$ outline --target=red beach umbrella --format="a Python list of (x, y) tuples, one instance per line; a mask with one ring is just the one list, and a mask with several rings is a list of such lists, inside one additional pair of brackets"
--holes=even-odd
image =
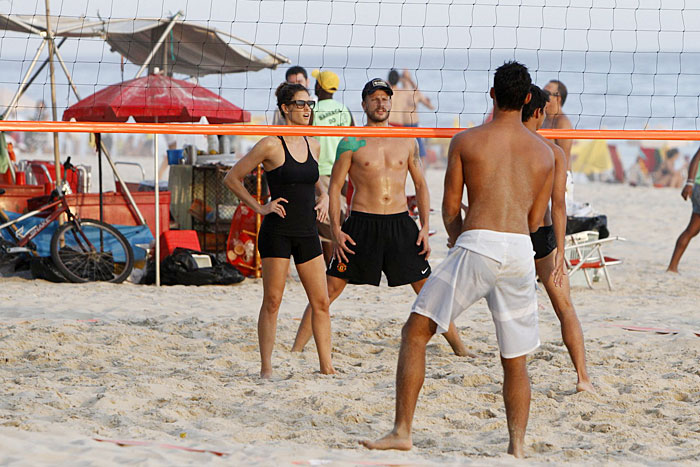
[(63, 114), (63, 121), (74, 119), (78, 121), (111, 122), (125, 122), (130, 116), (140, 123), (167, 122), (198, 122), (202, 117), (206, 117), (209, 123), (238, 123), (250, 121), (250, 113), (231, 103), (222, 97), (207, 89), (196, 84), (162, 75), (151, 75), (138, 78), (111, 85), (81, 100), (67, 109)]

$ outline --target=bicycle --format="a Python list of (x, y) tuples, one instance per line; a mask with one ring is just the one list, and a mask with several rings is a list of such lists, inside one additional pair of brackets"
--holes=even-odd
[[(56, 229), (51, 238), (50, 251), (52, 262), (63, 276), (71, 282), (80, 283), (95, 281), (105, 281), (115, 283), (122, 283), (132, 272), (134, 264), (134, 252), (126, 237), (110, 224), (93, 219), (82, 219), (71, 211), (65, 196), (66, 186), (52, 190), (47, 203), (32, 211), (10, 220), (6, 212), (0, 208), (0, 256), (29, 254), (38, 257), (36, 245), (31, 241), (41, 232), (64, 214), (67, 220)], [(45, 217), (42, 221), (25, 232), (23, 227), (18, 227), (18, 223), (33, 217)], [(65, 171), (76, 170), (69, 157), (63, 165)], [(0, 196), (6, 192), (0, 189)], [(1, 232), (9, 233), (9, 238)]]

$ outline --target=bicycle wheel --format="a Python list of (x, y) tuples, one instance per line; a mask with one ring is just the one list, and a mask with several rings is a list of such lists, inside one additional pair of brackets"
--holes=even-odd
[(57, 268), (72, 282), (81, 283), (95, 281), (106, 281), (116, 283), (121, 283), (127, 278), (133, 269), (134, 259), (133, 251), (127, 240), (117, 229), (110, 225), (93, 219), (82, 219), (78, 221), (68, 222), (60, 226), (53, 235), (51, 241), (51, 256)]

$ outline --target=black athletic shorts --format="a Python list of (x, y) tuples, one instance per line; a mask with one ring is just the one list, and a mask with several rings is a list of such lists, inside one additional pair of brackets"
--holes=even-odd
[(540, 227), (536, 232), (530, 234), (535, 254), (534, 260), (538, 260), (547, 256), (557, 248), (554, 232), (552, 225)]
[(342, 226), (342, 230), (352, 238), (356, 245), (347, 244), (354, 254), (346, 254), (349, 263), (341, 263), (334, 257), (330, 263), (327, 271), (328, 275), (347, 280), (350, 284), (367, 284), (379, 286), (382, 271), (386, 274), (389, 286), (399, 286), (419, 281), (428, 277), (431, 271), (430, 266), (424, 255), (419, 254), (424, 246), (416, 244), (419, 230), (415, 222), (407, 212), (388, 215), (371, 214), (353, 211)]
[(313, 259), (322, 254), (321, 244), (318, 235), (310, 236), (292, 236), (276, 233), (271, 229), (261, 228), (258, 237), (258, 248), (261, 258), (275, 257), (276, 258), (290, 258), (292, 255), (296, 264), (301, 264)]

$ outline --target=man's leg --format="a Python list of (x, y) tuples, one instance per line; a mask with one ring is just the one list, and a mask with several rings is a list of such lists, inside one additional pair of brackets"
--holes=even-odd
[[(463, 357), (476, 357), (476, 355), (468, 351), (468, 350), (460, 338), (459, 333), (453, 321), (450, 324), (447, 332), (443, 334), (445, 338), (451, 347), (455, 354), (455, 355)], [(418, 294), (427, 280), (426, 278), (411, 284), (412, 287), (416, 294)]]
[(666, 271), (678, 273), (678, 266), (682, 256), (684, 253), (691, 239), (697, 235), (700, 231), (700, 214), (694, 212), (691, 216), (690, 221), (687, 227), (680, 235), (677, 240), (673, 254), (669, 265)]
[(263, 300), (259, 314), (258, 327), (258, 335), (261, 358), (261, 372), (260, 374), (262, 378), (270, 378), (272, 374), (272, 370), (271, 357), (275, 341), (278, 313), (281, 302), (290, 261), (288, 258), (262, 258), (262, 265), (263, 293)]
[(509, 442), (508, 453), (520, 458), (524, 457), (524, 439), (528, 421), (531, 395), (530, 390), (530, 383), (526, 366), (526, 356), (524, 355), (519, 357), (508, 359), (501, 357), (501, 361), (504, 372), (503, 395), (506, 411), (507, 423), (509, 435)]
[(567, 348), (577, 373), (578, 380), (576, 387), (577, 391), (594, 391), (586, 368), (585, 349), (584, 340), (581, 326), (571, 299), (568, 274), (564, 276), (561, 288), (555, 285), (552, 276), (552, 272), (554, 268), (556, 249), (551, 253), (542, 259), (535, 260), (536, 272), (546, 290), (556, 314), (560, 322), (562, 338)]
[(411, 427), (418, 396), (424, 380), (425, 370), (425, 356), (426, 346), (436, 330), (436, 324), (430, 319), (412, 312), (402, 330), (402, 337), (397, 369), (396, 384), (396, 411), (394, 428), (389, 434), (375, 441), (361, 441), (361, 444), (370, 449), (386, 450), (387, 449), (410, 450), (412, 446)]
[[(295, 338), (295, 341), (291, 350), (293, 352), (301, 352), (310, 339), (313, 334), (312, 323), (312, 309), (311, 304), (307, 304)], [(326, 280), (328, 293), (329, 303), (332, 303), (342, 292), (347, 284), (347, 281), (333, 276), (326, 275)]]
[(312, 329), (319, 357), (321, 374), (334, 374), (331, 356), (331, 325), (329, 311), (329, 299), (326, 282), (325, 268), (323, 257), (320, 255), (313, 259), (296, 265), (299, 276), (308, 297), (312, 315), (311, 319)]

